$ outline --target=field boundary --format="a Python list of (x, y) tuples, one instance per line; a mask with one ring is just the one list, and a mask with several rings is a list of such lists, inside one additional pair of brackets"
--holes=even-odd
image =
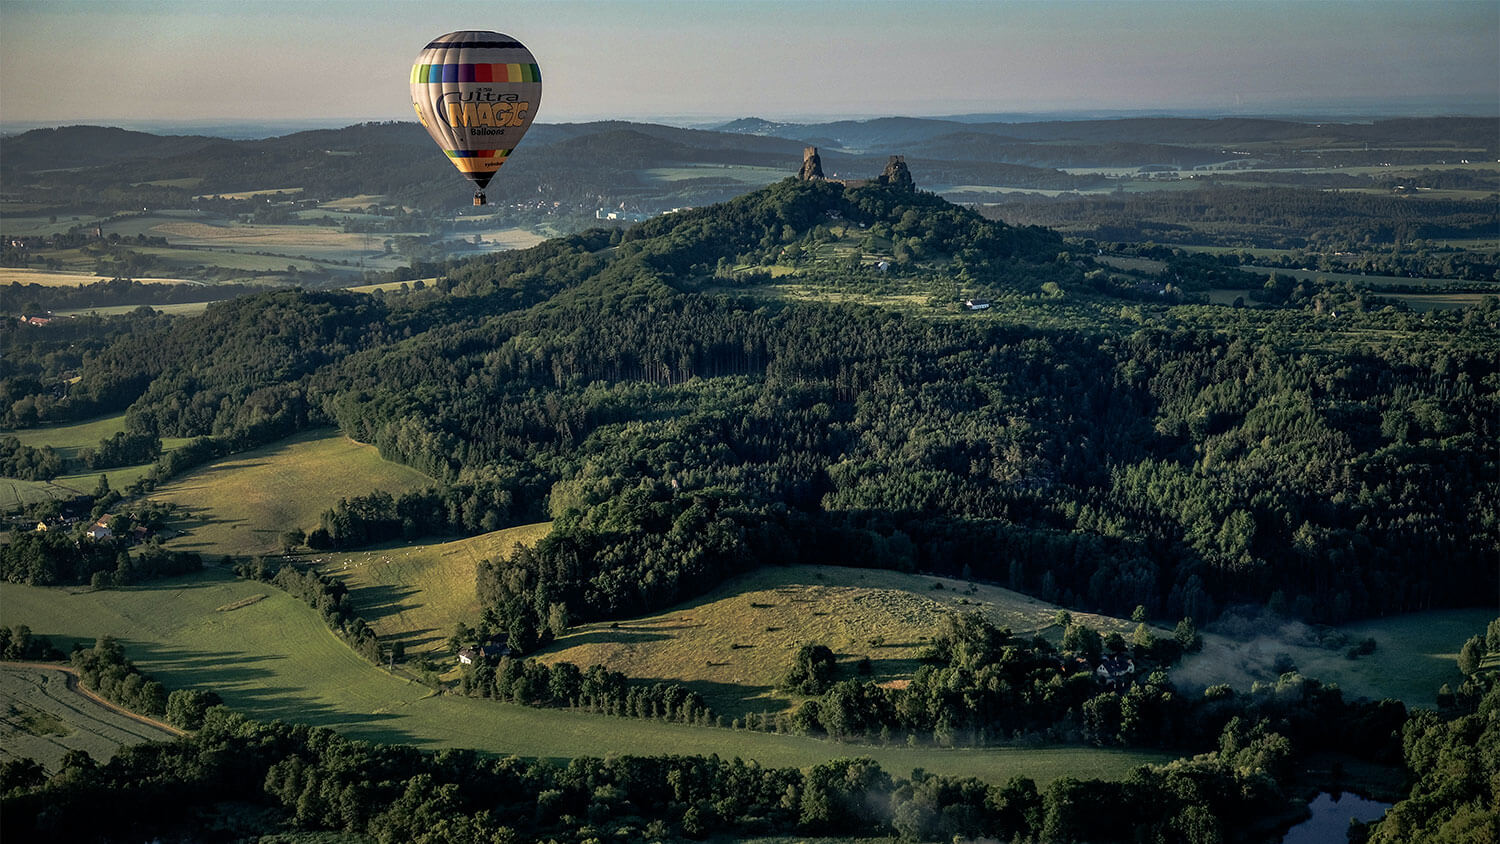
[(157, 720), (125, 708), (100, 696), (82, 684), (78, 670), (72, 667), (50, 662), (0, 661), (0, 668), (11, 668), (31, 670), (52, 670), (64, 674), (66, 688), (120, 715), (148, 726), (163, 730), (178, 736), (187, 735), (186, 731), (162, 721)]

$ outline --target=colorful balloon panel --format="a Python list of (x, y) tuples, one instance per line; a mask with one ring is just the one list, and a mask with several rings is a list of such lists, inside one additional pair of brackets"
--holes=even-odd
[(430, 42), (413, 64), (410, 81), (412, 101), (420, 121), (459, 171), (483, 189), (530, 127), (540, 103), (541, 79), (538, 65), (529, 50), (510, 36), (488, 31), (461, 31), (446, 34)]

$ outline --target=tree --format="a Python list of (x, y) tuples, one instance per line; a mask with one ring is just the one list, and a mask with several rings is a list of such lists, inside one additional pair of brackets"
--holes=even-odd
[(792, 666), (782, 683), (783, 688), (796, 693), (810, 695), (820, 695), (831, 687), (836, 670), (836, 658), (832, 651), (825, 645), (802, 645), (797, 652)]
[(1457, 664), (1460, 672), (1467, 676), (1472, 676), (1478, 671), (1486, 653), (1484, 639), (1477, 635), (1470, 638), (1462, 647), (1457, 658)]
[(1185, 616), (1176, 625), (1173, 632), (1173, 637), (1185, 653), (1194, 653), (1201, 649), (1202, 641), (1191, 616)]
[(14, 757), (0, 764), (0, 795), (8, 795), (13, 793), (27, 791), (43, 784), (47, 778), (45, 769), (35, 760), (28, 757)]
[(193, 689), (176, 689), (167, 696), (166, 707), (167, 721), (185, 730), (196, 730), (202, 726), (207, 712), (210, 708), (221, 704), (222, 700), (216, 692)]

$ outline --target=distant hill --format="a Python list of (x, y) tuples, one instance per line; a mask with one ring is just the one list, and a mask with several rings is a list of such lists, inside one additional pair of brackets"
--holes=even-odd
[(832, 142), (845, 149), (871, 151), (929, 143), (945, 135), (987, 135), (1018, 142), (1073, 142), (1190, 145), (1319, 139), (1381, 143), (1437, 142), (1495, 149), (1500, 143), (1494, 119), (1456, 117), (1396, 119), (1362, 123), (1303, 122), (1257, 118), (1134, 118), (1024, 122), (971, 122), (954, 119), (918, 118), (883, 118), (808, 124), (774, 123), (753, 118), (720, 125), (720, 131)]
[(224, 141), (204, 136), (163, 136), (111, 127), (77, 125), (50, 129), (35, 129), (16, 136), (0, 139), (0, 173), (27, 173), (52, 169), (84, 167), (89, 168), (137, 160), (157, 159), (187, 154)]

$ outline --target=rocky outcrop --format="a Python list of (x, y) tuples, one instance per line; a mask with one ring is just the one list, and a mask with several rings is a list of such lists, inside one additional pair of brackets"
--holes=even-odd
[(914, 181), (904, 159), (904, 156), (892, 155), (889, 159), (884, 171), (878, 179), (877, 183), (907, 190), (915, 190)]
[(798, 175), (799, 179), (805, 181), (825, 179), (821, 166), (821, 161), (816, 147), (809, 146), (804, 149), (804, 160)]

